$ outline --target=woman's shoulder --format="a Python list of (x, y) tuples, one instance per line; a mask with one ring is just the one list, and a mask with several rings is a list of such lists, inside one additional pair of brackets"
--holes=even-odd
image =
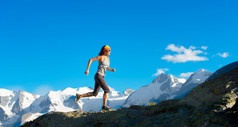
[(103, 61), (103, 57), (104, 56), (100, 55), (98, 57), (97, 55), (97, 59), (100, 61)]
[(100, 60), (99, 61), (101, 62), (105, 60), (109, 61), (109, 57), (107, 56), (105, 56), (101, 55), (103, 56), (98, 56)]
[(109, 60), (109, 57), (107, 56), (102, 56), (102, 60)]

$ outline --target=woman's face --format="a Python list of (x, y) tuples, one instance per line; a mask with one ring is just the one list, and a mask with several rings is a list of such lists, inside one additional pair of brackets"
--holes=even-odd
[(105, 50), (104, 51), (104, 55), (108, 56), (109, 54), (110, 56), (111, 50), (110, 49), (108, 50), (109, 49)]

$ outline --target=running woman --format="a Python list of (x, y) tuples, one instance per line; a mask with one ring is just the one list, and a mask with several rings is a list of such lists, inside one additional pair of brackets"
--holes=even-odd
[(117, 70), (109, 68), (109, 56), (111, 52), (111, 48), (107, 45), (106, 45), (102, 47), (98, 57), (92, 58), (91, 58), (88, 63), (87, 70), (86, 69), (85, 74), (88, 75), (89, 73), (89, 69), (92, 61), (99, 61), (99, 64), (97, 72), (94, 77), (95, 83), (94, 91), (83, 94), (79, 95), (81, 94), (76, 93), (75, 99), (75, 103), (77, 103), (78, 100), (84, 97), (88, 97), (95, 96), (95, 97), (97, 96), (100, 89), (101, 87), (104, 91), (103, 99), (103, 103), (102, 110), (107, 110), (111, 109), (111, 108), (107, 106), (107, 102), (108, 94), (110, 91), (110, 90), (106, 83), (104, 79), (106, 70), (114, 72)]

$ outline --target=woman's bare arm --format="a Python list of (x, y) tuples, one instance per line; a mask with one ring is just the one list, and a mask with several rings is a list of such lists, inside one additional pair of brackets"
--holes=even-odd
[(87, 65), (87, 70), (85, 72), (86, 75), (90, 74), (89, 73), (90, 66), (92, 62), (93, 61), (97, 61), (102, 59), (102, 56), (99, 56), (89, 59), (88, 66)]

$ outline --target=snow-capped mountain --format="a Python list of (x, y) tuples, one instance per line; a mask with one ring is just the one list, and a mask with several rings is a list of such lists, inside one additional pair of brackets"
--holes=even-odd
[(146, 86), (142, 87), (135, 91), (128, 97), (123, 106), (126, 107), (130, 106), (131, 105), (148, 105), (148, 103), (153, 102), (161, 102), (159, 101), (170, 99), (174, 97), (176, 93), (180, 89), (182, 85), (186, 80), (177, 78), (170, 74), (163, 74), (163, 73), (153, 80), (153, 82)]
[[(80, 99), (75, 105), (74, 100), (76, 92), (77, 93), (81, 94), (94, 91), (92, 90), (94, 89), (86, 87), (80, 88), (67, 88), (63, 90), (55, 91), (51, 91), (47, 94), (43, 96), (37, 95), (23, 91), (12, 91), (4, 89), (0, 89), (0, 126), (5, 126), (9, 127), (14, 126), (18, 126), (25, 123), (25, 122), (33, 120), (38, 117), (46, 113), (51, 112), (57, 111), (61, 112), (65, 112), (77, 110), (82, 110), (85, 112), (96, 111), (100, 111), (103, 103), (103, 93), (102, 89), (96, 97), (87, 97)], [(183, 96), (199, 84), (205, 81), (212, 73), (209, 72), (203, 69), (196, 72), (190, 76), (189, 80), (181, 79), (177, 78), (170, 74), (162, 74), (155, 78), (152, 83), (139, 89), (135, 91), (131, 89), (126, 89), (122, 94), (112, 88), (110, 88), (111, 91), (108, 98), (107, 105), (115, 109), (122, 107), (127, 107), (131, 105), (147, 105), (151, 102), (158, 102), (169, 99), (177, 98)]]
[(24, 109), (27, 109), (38, 97), (39, 99), (39, 95), (37, 95), (23, 91), (12, 91), (4, 89), (0, 89), (0, 125), (2, 124), (5, 126), (11, 126), (17, 122), (18, 122), (22, 115), (28, 111)]
[[(66, 90), (60, 91), (51, 91), (46, 95), (41, 97), (34, 102), (31, 106), (31, 112), (42, 112), (40, 113), (55, 111), (63, 111), (65, 112), (77, 110), (81, 109), (82, 110), (85, 112), (92, 111), (98, 111), (101, 109), (103, 97), (103, 91), (99, 93), (96, 97), (87, 97), (80, 99), (78, 103), (76, 104), (74, 104), (74, 98), (76, 93), (82, 94), (85, 93), (89, 92), (93, 92), (93, 89), (91, 89), (87, 87), (83, 87), (78, 89), (68, 88), (64, 89)], [(117, 101), (120, 97), (120, 100), (128, 96), (121, 95), (118, 91), (112, 91), (109, 93), (108, 102), (108, 106), (112, 105), (112, 104), (116, 106), (117, 104), (118, 103), (114, 102), (115, 98)]]
[(123, 94), (125, 95), (129, 95), (134, 92), (134, 90), (127, 88), (128, 89), (124, 90)]
[[(34, 119), (46, 113), (55, 111), (66, 112), (78, 110), (83, 110), (84, 112), (95, 111), (100, 111), (103, 104), (103, 91), (99, 92), (98, 97), (87, 97), (80, 99), (78, 103), (74, 103), (75, 94), (77, 93), (81, 94), (94, 91), (93, 89), (86, 87), (80, 88), (67, 88), (64, 90), (55, 91), (51, 91), (47, 94), (45, 96), (41, 96), (33, 94), (23, 91), (12, 91), (4, 89), (0, 89), (0, 126), (18, 126), (26, 122)], [(109, 107), (116, 109), (122, 106), (122, 105), (133, 90), (127, 88), (122, 95), (120, 92), (116, 91), (112, 88), (110, 88), (111, 92), (109, 94), (107, 103)]]
[(199, 84), (204, 82), (212, 73), (207, 71), (203, 69), (200, 69), (194, 73), (189, 77), (187, 81), (185, 79), (181, 79), (177, 78), (170, 74), (163, 74), (163, 73), (153, 80), (153, 82), (146, 86), (142, 87), (139, 89), (133, 92), (127, 99), (123, 105), (123, 107), (128, 107), (132, 105), (147, 105), (151, 102), (159, 102), (165, 100), (179, 98), (183, 97), (185, 95), (195, 87)]
[(181, 88), (177, 93), (175, 98), (182, 98), (190, 91), (198, 85), (202, 83), (208, 79), (212, 74), (212, 73), (203, 69), (201, 69), (197, 71), (190, 76), (187, 81), (183, 84)]

